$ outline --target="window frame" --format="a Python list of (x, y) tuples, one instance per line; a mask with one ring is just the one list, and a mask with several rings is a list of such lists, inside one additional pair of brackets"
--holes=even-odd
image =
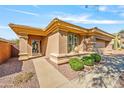
[(67, 36), (67, 49), (68, 53), (74, 51), (74, 49), (78, 44), (79, 46), (79, 35), (78, 35), (74, 33), (68, 33)]

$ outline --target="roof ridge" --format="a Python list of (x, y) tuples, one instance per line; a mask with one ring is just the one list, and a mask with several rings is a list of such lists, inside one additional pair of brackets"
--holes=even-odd
[(81, 26), (79, 26), (75, 24), (65, 21), (64, 21), (60, 19), (56, 18), (54, 19), (68, 24), (69, 24), (83, 29), (88, 30), (88, 29)]
[(100, 31), (110, 35), (116, 36), (112, 34), (103, 30), (98, 27), (94, 27), (91, 29), (96, 29), (100, 30)]

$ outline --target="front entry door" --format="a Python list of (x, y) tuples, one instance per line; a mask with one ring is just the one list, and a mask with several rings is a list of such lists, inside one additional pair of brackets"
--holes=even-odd
[(32, 55), (35, 56), (36, 56), (41, 54), (40, 50), (41, 52), (40, 47), (40, 40), (32, 40)]

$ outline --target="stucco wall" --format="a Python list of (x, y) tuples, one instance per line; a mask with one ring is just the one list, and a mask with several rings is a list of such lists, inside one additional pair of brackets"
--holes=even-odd
[[(56, 31), (58, 32), (54, 32), (45, 37), (35, 36), (28, 36), (28, 52), (30, 56), (32, 53), (31, 40), (34, 39), (41, 40), (41, 52), (43, 56), (46, 55), (44, 56), (48, 56), (52, 53), (59, 54), (68, 53), (67, 48), (67, 35), (68, 33), (64, 31)], [(83, 44), (81, 47), (82, 47), (81, 51), (85, 51), (86, 46), (84, 45), (83, 43), (84, 40), (82, 40), (86, 38), (82, 38), (85, 36), (79, 35), (79, 45), (82, 44)], [(106, 45), (106, 44), (105, 40), (96, 40), (96, 46), (99, 47), (105, 47)]]
[(10, 44), (7, 42), (0, 41), (0, 64), (7, 60), (7, 59), (11, 57), (11, 44)]
[(60, 33), (59, 38), (59, 53), (61, 54), (69, 52), (67, 50), (67, 32), (62, 31), (58, 32)]
[(43, 37), (42, 41), (41, 42), (41, 47), (42, 45), (41, 51), (42, 49), (42, 55), (44, 55), (45, 57), (47, 48), (48, 37)]
[(46, 51), (45, 55), (48, 56), (51, 54), (49, 53), (54, 53), (58, 54), (59, 52), (59, 32), (55, 32), (49, 35), (45, 38), (44, 39), (43, 43), (42, 44), (43, 47), (43, 44), (46, 44)]
[(45, 37), (35, 36), (32, 35), (28, 36), (28, 55), (31, 56), (32, 56), (32, 48), (31, 43), (33, 39), (37, 40), (41, 40), (41, 53), (44, 57), (44, 55), (49, 56), (50, 53), (59, 53), (59, 34), (60, 36), (59, 32), (55, 32), (53, 33), (52, 33)]
[(18, 53), (19, 55), (19, 46), (12, 44), (11, 45), (11, 57), (19, 57)]

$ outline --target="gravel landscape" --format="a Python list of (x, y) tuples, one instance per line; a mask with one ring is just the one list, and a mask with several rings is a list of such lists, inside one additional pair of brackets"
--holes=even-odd
[(32, 61), (30, 60), (23, 62), (21, 62), (17, 59), (19, 58), (12, 58), (10, 59), (6, 62), (5, 63), (0, 65), (0, 87), (3, 88), (38, 88), (39, 86), (39, 85), (35, 71)]

